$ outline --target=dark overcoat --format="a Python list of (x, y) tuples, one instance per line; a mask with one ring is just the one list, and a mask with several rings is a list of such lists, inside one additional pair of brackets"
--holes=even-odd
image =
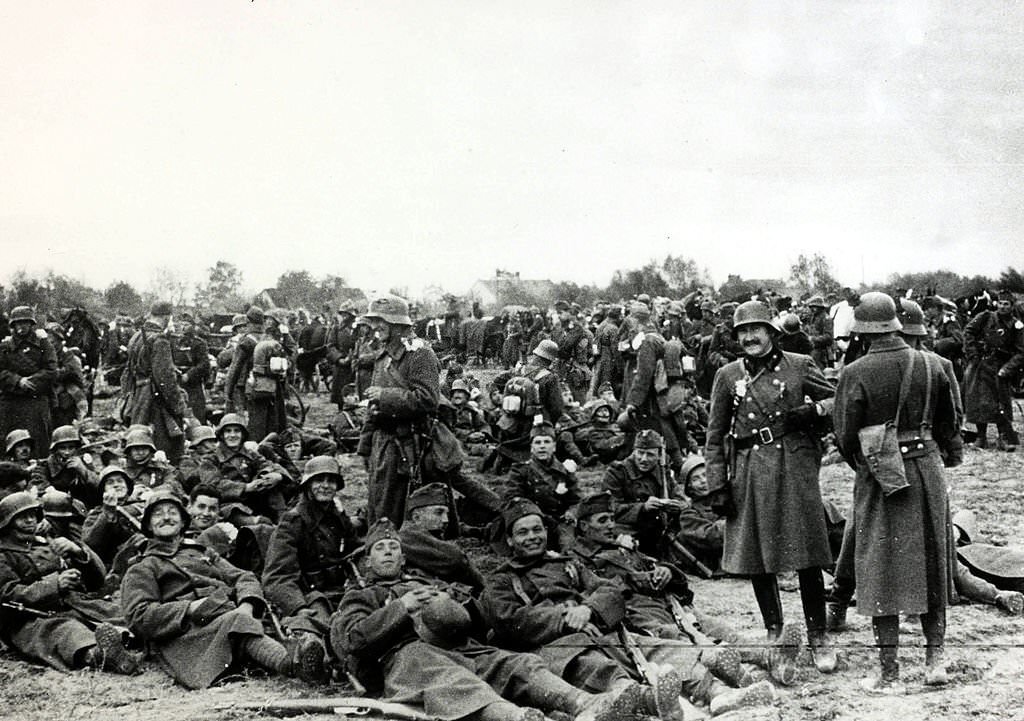
[(707, 478), (710, 491), (729, 487), (737, 512), (726, 521), (722, 568), (729, 573), (746, 575), (781, 572), (830, 565), (831, 560), (818, 477), (822, 452), (820, 440), (813, 430), (785, 430), (783, 426), (787, 411), (805, 405), (805, 397), (815, 401), (827, 401), (822, 408), (830, 410), (834, 389), (809, 356), (773, 351), (766, 368), (751, 377), (747, 359), (736, 360), (717, 371), (713, 384), (705, 453)]
[[(927, 368), (923, 359), (931, 355), (911, 350), (902, 339), (884, 337), (874, 341), (866, 355), (842, 369), (833, 413), (837, 443), (845, 460), (855, 469), (853, 517), (847, 522), (855, 524), (855, 570), (859, 613), (871, 616), (887, 616), (901, 613), (918, 614), (948, 605), (953, 592), (953, 542), (942, 454), (951, 466), (960, 463), (962, 448), (950, 384), (935, 355)], [(931, 376), (931, 439), (900, 444), (912, 450), (903, 460), (909, 487), (886, 496), (868, 469), (861, 450), (858, 432), (866, 426), (885, 423), (894, 419), (902, 377), (912, 358), (915, 363), (911, 385), (897, 424), (901, 435), (919, 435), (925, 419), (927, 378)]]
[[(52, 388), (57, 372), (57, 359), (55, 350), (49, 340), (36, 334), (30, 334), (24, 338), (13, 336), (0, 341), (0, 433), (4, 436), (18, 428), (28, 430), (32, 437), (37, 454), (48, 447), (52, 430), (51, 413), (51, 398)], [(25, 390), (18, 385), (22, 378), (29, 378), (35, 386), (35, 391)]]
[(1000, 379), (997, 374), (1004, 369), (1012, 378), (1024, 364), (1024, 323), (1013, 316), (1000, 317), (996, 311), (985, 311), (971, 320), (964, 329), (964, 346), (966, 361), (964, 392), (966, 420), (972, 423), (998, 423), (1004, 420), (1012, 421), (1012, 395), (1009, 381)]
[[(200, 544), (187, 540), (164, 542), (151, 539), (142, 558), (128, 568), (121, 583), (122, 605), (132, 631), (148, 642), (172, 677), (186, 687), (196, 689), (209, 687), (234, 662), (241, 637), (264, 635), (261, 622), (237, 609), (237, 604), (250, 602), (258, 615), (266, 608), (260, 584), (251, 572), (241, 570)], [(206, 599), (197, 617), (189, 614), (189, 605), (196, 599)]]

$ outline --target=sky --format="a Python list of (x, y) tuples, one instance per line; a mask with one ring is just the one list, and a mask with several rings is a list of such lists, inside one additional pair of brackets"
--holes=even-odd
[(784, 278), (799, 254), (822, 253), (845, 285), (885, 279), (890, 273), (946, 268), (970, 276), (1021, 266), (1024, 172), (1024, 5), (1008, 2), (851, 1), (491, 2), (444, 0), (399, 2), (226, 0), (38, 3), (0, 0), (0, 283), (15, 270), (64, 273), (99, 288), (122, 279), (144, 289), (161, 267), (198, 282), (218, 259), (236, 264), (250, 289), (272, 286), (285, 269), (339, 275), (370, 291), (404, 286), (414, 297), (428, 284), (462, 292), (500, 267), (530, 277), (606, 285), (613, 273), (670, 254), (693, 258), (720, 283), (732, 272), (748, 278)]

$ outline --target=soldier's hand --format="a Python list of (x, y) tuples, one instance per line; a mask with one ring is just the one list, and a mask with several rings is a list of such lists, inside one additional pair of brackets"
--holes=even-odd
[(644, 502), (643, 507), (645, 511), (653, 511), (662, 508), (666, 503), (666, 501), (653, 495), (647, 498)]
[(417, 611), (438, 593), (437, 590), (431, 587), (421, 587), (410, 590), (398, 599), (410, 613)]
[(255, 609), (253, 605), (249, 602), (243, 602), (238, 604), (237, 610), (248, 616), (253, 617)]
[(117, 492), (107, 487), (104, 491), (102, 498), (102, 505), (111, 508), (115, 508), (119, 505), (121, 498)]
[(366, 388), (366, 399), (372, 403), (379, 402), (381, 397), (382, 388), (378, 386), (373, 385)]
[(671, 571), (668, 567), (658, 565), (651, 574), (651, 581), (652, 587), (656, 590), (660, 590), (666, 586), (672, 577)]
[(24, 390), (31, 392), (36, 392), (36, 386), (30, 378), (26, 377), (22, 377), (18, 382), (18, 387)]
[(574, 631), (580, 631), (584, 629), (590, 621), (591, 615), (591, 609), (584, 605), (578, 605), (567, 609), (564, 615), (563, 620), (564, 626)]
[(50, 546), (53, 551), (62, 557), (76, 556), (81, 557), (82, 551), (80, 547), (69, 539), (61, 536), (57, 536), (50, 539)]
[(59, 591), (64, 592), (77, 589), (81, 586), (81, 574), (79, 570), (75, 569), (67, 569), (59, 573), (57, 580)]

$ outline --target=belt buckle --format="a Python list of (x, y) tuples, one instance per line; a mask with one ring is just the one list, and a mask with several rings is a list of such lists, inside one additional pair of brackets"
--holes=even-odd
[(757, 434), (762, 444), (767, 445), (773, 443), (775, 439), (770, 428), (766, 426), (758, 430)]

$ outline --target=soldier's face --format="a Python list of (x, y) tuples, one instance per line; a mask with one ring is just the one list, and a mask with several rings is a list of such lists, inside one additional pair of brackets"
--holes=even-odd
[(34, 324), (32, 321), (22, 320), (20, 321), (16, 321), (11, 324), (13, 335), (20, 337), (25, 337), (32, 331)]
[(187, 335), (193, 332), (195, 327), (193, 322), (186, 320), (179, 320), (178, 324), (182, 333)]
[(385, 342), (390, 339), (390, 324), (379, 318), (371, 318), (368, 322), (376, 337), (383, 342)]
[(368, 566), (378, 578), (389, 579), (397, 578), (401, 573), (404, 558), (400, 542), (394, 539), (384, 539), (375, 543), (371, 548), (368, 555)]
[(237, 449), (242, 446), (244, 434), (242, 428), (238, 426), (226, 426), (222, 432), (222, 438), (225, 445), (230, 449)]
[(200, 442), (194, 449), (199, 455), (204, 456), (212, 454), (215, 450), (217, 445), (216, 439), (207, 439)]
[(518, 519), (513, 525), (509, 537), (509, 544), (515, 557), (522, 559), (539, 557), (544, 554), (547, 548), (547, 533), (542, 518), (537, 515), (531, 515)]
[(1009, 300), (1003, 300), (1001, 299), (996, 301), (996, 310), (998, 314), (1002, 316), (1006, 316), (1010, 314), (1012, 310), (1013, 306), (1013, 302)]
[(181, 512), (173, 502), (164, 501), (157, 504), (153, 509), (150, 516), (150, 526), (153, 537), (157, 539), (174, 539), (183, 531), (184, 524)]
[(338, 489), (338, 482), (336, 478), (328, 474), (321, 474), (310, 479), (309, 484), (309, 492), (311, 497), (316, 501), (320, 503), (328, 503), (332, 501)]
[(13, 460), (18, 462), (22, 462), (30, 460), (32, 455), (32, 444), (28, 441), (24, 441), (15, 445), (10, 454)]
[(452, 393), (451, 401), (454, 406), (459, 407), (465, 405), (468, 400), (468, 394), (461, 391), (457, 391)]
[(449, 515), (447, 506), (441, 505), (433, 505), (415, 509), (412, 513), (411, 519), (416, 526), (428, 532), (439, 535), (447, 528), (449, 520)]
[(555, 441), (552, 437), (545, 435), (535, 437), (531, 441), (531, 455), (541, 461), (547, 461), (551, 459), (554, 454), (555, 448)]
[(115, 499), (122, 502), (128, 495), (128, 486), (126, 480), (118, 474), (107, 478), (102, 489), (104, 497), (110, 496), (111, 499)]
[(648, 472), (654, 469), (658, 464), (660, 453), (659, 449), (653, 448), (637, 448), (633, 450), (632, 455), (637, 466), (642, 472)]
[(133, 446), (127, 450), (128, 456), (134, 464), (144, 464), (153, 456), (153, 450), (146, 446)]
[(195, 500), (190, 502), (188, 510), (192, 518), (193, 525), (197, 530), (202, 531), (211, 527), (218, 521), (220, 508), (218, 499), (200, 494), (196, 496)]
[(10, 526), (15, 535), (22, 538), (27, 538), (34, 535), (39, 522), (36, 510), (30, 509), (17, 514), (12, 521)]
[(701, 498), (707, 495), (709, 489), (706, 477), (706, 469), (702, 466), (692, 471), (688, 479), (688, 484), (690, 491), (690, 495), (696, 498)]
[(766, 326), (759, 324), (741, 326), (736, 332), (738, 340), (742, 347), (745, 354), (751, 357), (760, 357), (765, 355), (770, 351), (772, 346), (771, 337)]
[(68, 462), (75, 454), (78, 445), (74, 443), (61, 443), (54, 447), (54, 454), (58, 460), (64, 463)]
[(585, 520), (581, 522), (581, 529), (585, 538), (588, 540), (600, 543), (607, 543), (614, 542), (615, 538), (615, 525), (613, 515), (607, 512), (600, 512), (592, 515)]
[(606, 406), (602, 406), (594, 411), (594, 420), (599, 423), (605, 424), (611, 422), (611, 410)]
[(292, 461), (296, 461), (302, 458), (302, 442), (297, 440), (295, 441), (291, 441), (285, 444), (284, 447), (286, 454)]

